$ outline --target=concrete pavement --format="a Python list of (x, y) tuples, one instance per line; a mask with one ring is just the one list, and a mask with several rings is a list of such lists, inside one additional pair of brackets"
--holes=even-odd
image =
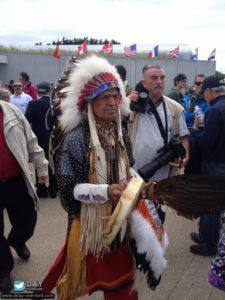
[[(176, 215), (176, 213), (170, 209), (165, 207), (166, 215), (165, 229), (169, 238), (169, 246), (167, 251), (168, 267), (164, 272), (160, 284), (154, 292), (144, 287), (139, 294), (139, 299), (144, 300), (152, 299), (157, 300), (163, 300), (167, 299), (172, 300), (225, 300), (225, 293), (217, 289), (208, 284), (208, 272), (209, 264), (212, 258), (206, 257), (196, 256), (189, 252), (189, 247), (192, 243), (189, 237), (191, 231), (197, 231), (197, 221), (192, 222)], [(13, 249), (12, 251), (15, 261), (14, 269), (11, 274), (12, 280), (31, 281), (29, 282), (42, 281), (49, 270), (65, 241), (67, 222), (67, 216), (65, 212), (61, 207), (59, 199), (52, 199), (40, 199), (40, 211), (34, 236), (26, 243), (31, 251), (31, 257), (26, 263), (18, 257)], [(92, 299), (99, 300), (103, 299), (101, 291), (92, 295), (79, 298), (79, 299), (86, 300)], [(6, 213), (5, 216), (5, 235), (10, 231), (10, 226)]]

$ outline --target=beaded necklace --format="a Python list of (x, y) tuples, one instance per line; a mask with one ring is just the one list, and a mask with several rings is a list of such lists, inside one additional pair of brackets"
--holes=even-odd
[(105, 151), (108, 170), (108, 178), (110, 183), (119, 183), (119, 179), (118, 160), (118, 155), (120, 155), (119, 146), (117, 142), (117, 130), (116, 126), (113, 122), (108, 130), (104, 128), (98, 124), (96, 124), (100, 142), (102, 147)]

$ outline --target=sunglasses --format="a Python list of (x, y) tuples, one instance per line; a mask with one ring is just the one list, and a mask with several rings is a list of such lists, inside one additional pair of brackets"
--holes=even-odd
[(203, 82), (195, 82), (196, 85), (199, 86), (203, 84)]
[(21, 87), (23, 85), (14, 85), (15, 89), (17, 87)]

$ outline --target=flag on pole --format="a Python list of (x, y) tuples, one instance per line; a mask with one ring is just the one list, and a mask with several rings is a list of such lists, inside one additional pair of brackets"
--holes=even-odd
[(108, 43), (108, 44), (103, 45), (102, 50), (103, 52), (107, 53), (112, 54), (112, 43)]
[(153, 50), (150, 51), (148, 55), (149, 60), (150, 59), (158, 56), (159, 45), (158, 45), (154, 47)]
[(192, 60), (198, 60), (198, 48), (196, 48), (194, 54), (192, 56)]
[(124, 48), (125, 54), (125, 56), (129, 57), (130, 56), (135, 56), (136, 54), (136, 44), (132, 45), (128, 47), (126, 47)]
[(59, 44), (57, 44), (56, 47), (56, 49), (53, 55), (55, 58), (60, 59), (59, 46)]
[(173, 50), (169, 52), (169, 57), (172, 58), (178, 58), (179, 56), (179, 46)]
[(82, 45), (78, 46), (78, 56), (79, 56), (86, 53), (87, 51), (87, 41), (88, 40), (84, 41)]
[(216, 49), (214, 49), (211, 53), (209, 57), (208, 56), (208, 61), (213, 60), (215, 59), (216, 51)]

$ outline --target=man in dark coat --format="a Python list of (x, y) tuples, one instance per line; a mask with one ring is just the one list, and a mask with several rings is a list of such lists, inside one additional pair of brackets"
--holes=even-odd
[[(38, 83), (37, 88), (38, 94), (40, 98), (38, 101), (31, 101), (28, 106), (26, 110), (25, 115), (27, 119), (31, 125), (33, 131), (37, 137), (39, 145), (44, 149), (47, 160), (49, 156), (49, 142), (50, 134), (56, 120), (56, 116), (49, 113), (50, 109), (50, 96), (51, 88), (50, 84), (46, 82), (43, 82), (39, 84)], [(36, 183), (37, 189), (37, 193), (39, 197), (47, 198), (49, 195), (51, 198), (55, 198), (57, 194), (57, 187), (56, 182), (55, 175), (53, 175), (51, 170), (49, 167), (49, 184), (48, 189), (45, 184)]]
[[(205, 115), (205, 125), (203, 129), (194, 130), (190, 137), (190, 141), (201, 148), (201, 168), (200, 172), (203, 174), (225, 176), (225, 84), (223, 78), (216, 76), (207, 76), (203, 82), (202, 91), (205, 99), (211, 106), (207, 111)], [(190, 249), (192, 253), (202, 255), (215, 255), (220, 235), (220, 219), (221, 211), (218, 211), (204, 216), (200, 218), (199, 229), (199, 234), (195, 233), (191, 233), (191, 238), (200, 245), (192, 245)], [(198, 118), (196, 120), (193, 128), (196, 128), (198, 124)]]

